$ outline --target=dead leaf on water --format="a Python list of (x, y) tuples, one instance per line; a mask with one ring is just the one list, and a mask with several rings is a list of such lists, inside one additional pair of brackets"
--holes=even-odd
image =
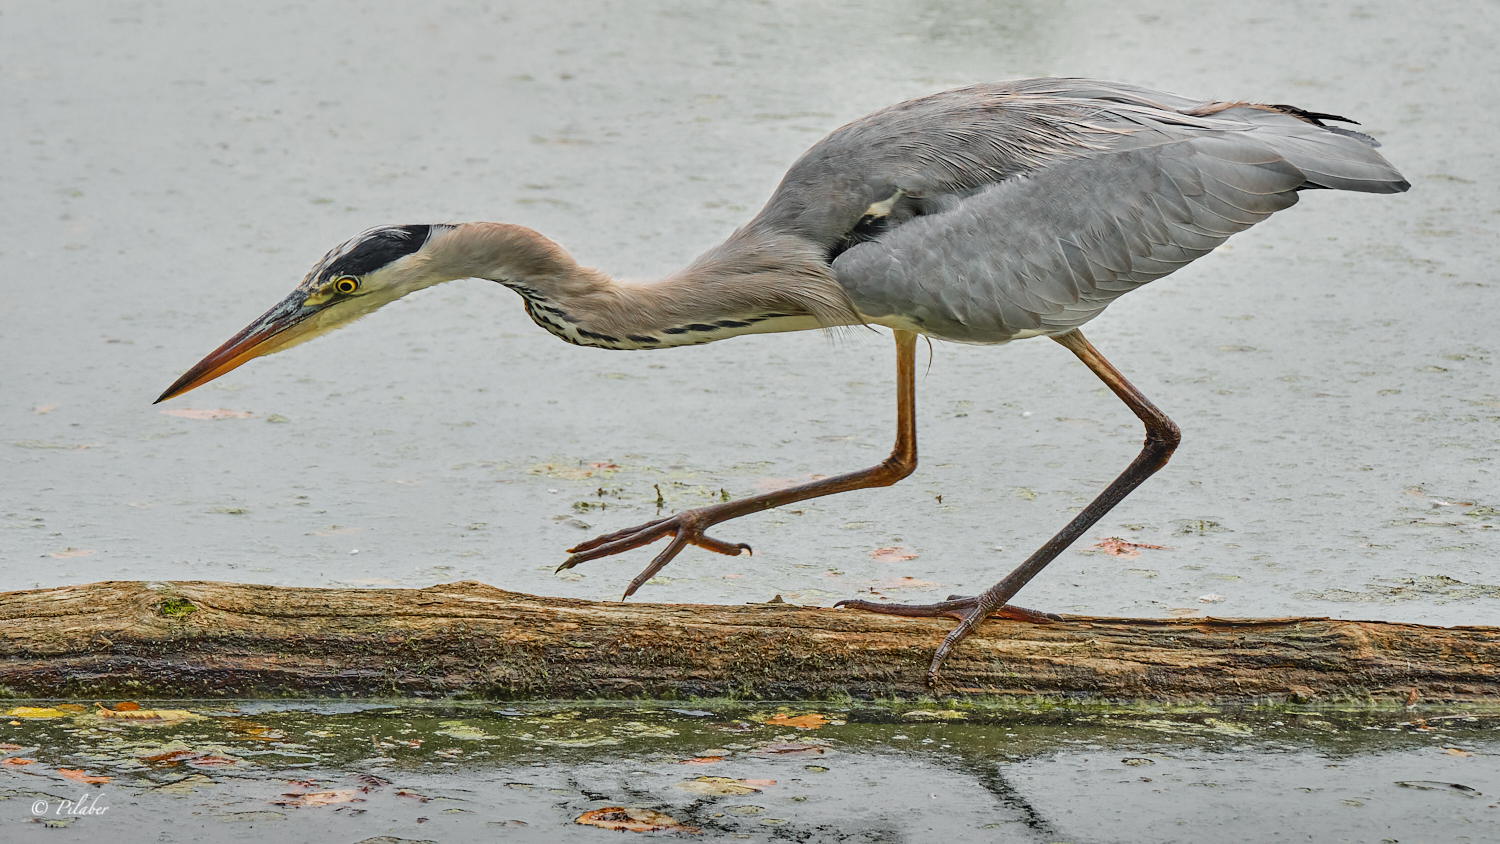
[(362, 798), (357, 797), (358, 789), (340, 789), (334, 790), (304, 793), (289, 793), (281, 796), (288, 799), (270, 801), (274, 805), (292, 808), (311, 808), (350, 802), (363, 802)]
[(1464, 757), (1470, 757), (1474, 755), (1472, 753), (1455, 747), (1444, 748), (1445, 754), (1453, 756)]
[(748, 794), (759, 792), (761, 788), (747, 783), (747, 781), (726, 777), (701, 776), (694, 779), (673, 784), (676, 788), (696, 794), (711, 796), (727, 796)]
[(359, 773), (354, 776), (355, 779), (362, 783), (360, 790), (366, 792), (386, 786), (392, 782), (379, 776), (365, 773)]
[(66, 548), (49, 554), (50, 557), (59, 559), (83, 557), (91, 556), (99, 553), (95, 550), (83, 549), (68, 547)]
[(620, 831), (645, 832), (668, 830), (678, 832), (699, 833), (699, 828), (685, 826), (670, 816), (650, 809), (629, 807), (607, 807), (586, 812), (574, 820), (576, 824), (592, 825), (606, 829)]
[(956, 710), (912, 710), (903, 714), (903, 718), (909, 720), (961, 720), (967, 717), (964, 713)]
[(47, 719), (65, 717), (65, 713), (55, 708), (49, 707), (32, 707), (20, 706), (10, 710), (4, 714), (14, 718), (37, 719)]
[(178, 795), (190, 795), (199, 790), (215, 787), (215, 783), (212, 779), (202, 774), (192, 774), (184, 778), (149, 789), (150, 792)]
[(131, 710), (123, 708), (112, 710), (96, 702), (97, 710), (95, 714), (103, 718), (119, 720), (123, 722), (147, 725), (173, 723), (198, 719), (203, 717), (186, 710), (164, 710), (138, 709)]
[(206, 754), (200, 751), (184, 749), (175, 749), (163, 753), (138, 758), (142, 761), (152, 765), (160, 765), (173, 766), (184, 759), (195, 758)]
[(1123, 557), (1127, 559), (1139, 558), (1141, 549), (1158, 550), (1171, 550), (1164, 546), (1140, 543), (1134, 543), (1126, 541), (1118, 537), (1110, 537), (1097, 541), (1093, 547), (1098, 551), (1110, 556)]
[(1202, 610), (1195, 608), (1169, 608), (1165, 611), (1168, 615), (1181, 617), (1199, 614)]
[(910, 560), (917, 558), (918, 554), (911, 550), (898, 547), (883, 547), (869, 552), (869, 556), (876, 562), (898, 562)]
[(18, 767), (35, 764), (37, 760), (18, 757), (11, 757), (0, 760), (0, 765), (4, 765), (14, 767)]
[(542, 464), (535, 464), (527, 468), (528, 474), (539, 475), (550, 478), (565, 480), (578, 480), (596, 476), (613, 470), (598, 468), (589, 468), (581, 466), (544, 463)]
[(200, 769), (215, 769), (233, 767), (240, 764), (241, 760), (232, 757), (219, 755), (200, 755), (185, 761), (189, 767)]
[(828, 723), (829, 719), (820, 714), (813, 713), (794, 717), (783, 713), (768, 719), (765, 723), (771, 726), (788, 726), (803, 730), (816, 729)]
[(724, 761), (725, 756), (701, 756), (683, 760), (679, 763), (682, 764), (705, 765), (718, 763)]
[(238, 419), (250, 418), (254, 415), (249, 412), (228, 410), (223, 408), (215, 409), (204, 409), (182, 408), (180, 409), (167, 409), (159, 412), (165, 415), (170, 415), (185, 418), (203, 420)]
[(80, 769), (57, 769), (58, 774), (68, 779), (87, 784), (104, 784), (109, 782), (113, 779), (109, 776), (97, 775), (91, 775)]
[(22, 745), (7, 743), (0, 743), (0, 752), (11, 752), (23, 749)]
[(42, 415), (57, 409), (61, 404), (51, 404), (49, 405), (39, 405), (33, 408), (33, 412), (38, 415)]
[(821, 754), (825, 751), (823, 746), (798, 742), (772, 742), (755, 749), (755, 753), (782, 755), (813, 754)]

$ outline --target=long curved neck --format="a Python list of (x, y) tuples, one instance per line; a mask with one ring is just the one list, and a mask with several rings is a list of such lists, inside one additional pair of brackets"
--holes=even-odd
[(808, 329), (860, 322), (843, 292), (813, 248), (803, 247), (787, 238), (758, 236), (743, 230), (683, 270), (656, 282), (625, 282), (580, 265), (557, 244), (527, 227), (497, 223), (466, 223), (454, 227), (423, 249), (426, 277), (443, 280), (472, 277), (494, 280), (520, 293), (533, 320), (558, 337), (575, 344), (620, 349), (659, 348), (708, 342), (739, 334)]

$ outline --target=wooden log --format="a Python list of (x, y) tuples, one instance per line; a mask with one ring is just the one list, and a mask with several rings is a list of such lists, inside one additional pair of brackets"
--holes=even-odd
[(1423, 699), (1500, 701), (1500, 628), (1427, 626), (1314, 618), (1169, 620), (1073, 617), (1043, 625), (991, 619), (948, 659), (938, 688), (923, 686), (924, 668), (951, 622), (778, 604), (734, 606), (596, 602), (529, 596), (468, 581), (415, 590), (294, 588), (215, 582), (107, 582), (0, 594), (0, 695), (83, 699), (255, 697), (452, 697), (485, 699), (684, 698), (799, 699), (1049, 696), (1103, 699), (1232, 702), (1264, 700), (1405, 700), (1414, 688)]

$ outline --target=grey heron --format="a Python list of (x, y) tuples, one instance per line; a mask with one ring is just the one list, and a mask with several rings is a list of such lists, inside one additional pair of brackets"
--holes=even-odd
[(755, 218), (674, 275), (651, 282), (625, 282), (579, 265), (558, 244), (523, 226), (488, 222), (374, 227), (327, 253), (291, 294), (185, 373), (156, 401), (164, 401), (210, 381), (255, 357), (277, 352), (333, 330), (415, 290), (467, 276), (492, 280), (516, 291), (536, 324), (570, 343), (612, 349), (661, 349), (751, 334), (850, 326), (891, 328), (896, 345), (897, 433), (892, 455), (871, 468), (679, 513), (575, 545), (560, 569), (668, 539), (668, 544), (627, 587), (626, 599), (689, 544), (731, 556), (749, 547), (707, 536), (707, 530), (727, 520), (820, 496), (897, 483), (917, 467), (913, 349), (917, 336), (994, 346), (1027, 337), (1048, 336), (1072, 352), (1142, 420), (1147, 436), (1140, 454), (1101, 494), (1014, 571), (981, 595), (919, 606), (843, 601), (841, 606), (886, 613), (959, 618), (934, 654), (926, 677), (931, 684), (948, 653), (985, 618), (995, 613), (1040, 618), (1006, 603), (1042, 568), (1169, 459), (1180, 438), (1177, 427), (1085, 340), (1079, 329), (1122, 294), (1174, 271), (1316, 188), (1392, 194), (1410, 187), (1365, 134), (1330, 124), (1354, 121), (1285, 105), (1195, 100), (1124, 84), (1084, 79), (1029, 79), (948, 90), (884, 108), (834, 131), (799, 158)]

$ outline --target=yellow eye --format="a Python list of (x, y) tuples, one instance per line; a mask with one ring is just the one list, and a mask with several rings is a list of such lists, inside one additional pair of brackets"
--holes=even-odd
[(359, 283), (357, 279), (350, 277), (342, 277), (335, 280), (333, 286), (336, 291), (341, 294), (348, 295), (353, 293), (359, 288)]

